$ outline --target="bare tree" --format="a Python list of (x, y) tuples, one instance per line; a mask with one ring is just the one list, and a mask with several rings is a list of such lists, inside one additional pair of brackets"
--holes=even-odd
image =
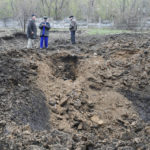
[[(24, 0), (6, 0), (8, 1), (2, 0), (4, 1), (0, 1), (0, 14), (1, 14), (0, 18), (4, 20), (5, 23), (7, 19), (8, 18), (14, 16), (19, 22), (24, 32), (26, 28), (26, 24), (29, 17), (32, 13), (36, 13), (39, 16), (47, 15), (48, 17), (52, 17), (56, 20), (62, 19), (67, 16), (71, 14), (76, 16), (79, 19), (88, 19), (89, 22), (94, 22), (99, 20), (99, 18), (102, 18), (102, 20), (108, 19), (112, 19), (113, 18), (116, 25), (116, 27), (125, 27), (130, 29), (131, 26), (138, 26), (142, 20), (150, 15), (150, 1), (148, 0), (94, 0), (83, 0), (85, 1), (77, 0)], [(3, 5), (7, 3), (8, 5)]]
[(55, 0), (55, 10), (54, 8), (55, 12), (54, 10), (55, 14), (54, 19), (55, 19), (57, 20), (61, 18), (61, 13), (63, 8), (66, 1), (67, 0)]
[(3, 22), (5, 27), (7, 27), (7, 23), (8, 19), (12, 17), (12, 15), (11, 11), (8, 6), (8, 2), (6, 1), (2, 1), (0, 4), (0, 15), (1, 13), (0, 18)]
[(55, 14), (53, 15), (55, 20), (57, 20), (61, 18), (62, 16), (62, 11), (64, 7), (65, 3), (69, 0), (40, 0), (41, 2), (43, 12), (46, 16), (46, 14), (50, 17), (52, 12), (52, 14)]
[(22, 1), (18, 0), (14, 1), (15, 0), (11, 0), (11, 5), (14, 12), (14, 15), (18, 20), (24, 32), (26, 31), (26, 26), (28, 19), (31, 15), (33, 13), (35, 13), (36, 7), (36, 2), (35, 4), (36, 0), (31, 0), (25, 1), (27, 0), (20, 0)]
[(94, 18), (95, 4), (95, 0), (89, 0), (88, 3), (88, 14), (87, 18), (88, 16), (88, 21), (91, 22), (93, 22)]

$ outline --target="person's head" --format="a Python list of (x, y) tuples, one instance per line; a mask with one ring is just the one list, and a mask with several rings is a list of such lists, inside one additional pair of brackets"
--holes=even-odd
[(36, 15), (32, 14), (32, 20), (36, 20)]
[(68, 18), (72, 21), (74, 17), (75, 16), (71, 16)]
[(43, 18), (45, 22), (46, 22), (48, 18), (46, 17), (48, 16), (44, 16)]

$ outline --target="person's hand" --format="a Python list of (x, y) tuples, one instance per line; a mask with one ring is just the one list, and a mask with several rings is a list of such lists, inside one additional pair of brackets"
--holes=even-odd
[(34, 34), (34, 32), (30, 33), (33, 34)]

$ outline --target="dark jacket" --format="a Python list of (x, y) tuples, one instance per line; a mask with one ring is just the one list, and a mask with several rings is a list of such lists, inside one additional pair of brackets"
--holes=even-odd
[[(37, 35), (37, 28), (34, 20), (30, 20), (28, 24), (27, 31), (27, 38), (34, 39), (36, 39)], [(33, 35), (32, 33), (33, 31)]]
[(69, 31), (77, 31), (77, 23), (75, 21), (71, 21), (69, 29), (71, 30)]
[[(40, 35), (41, 36), (48, 37), (49, 35), (49, 31), (51, 27), (50, 26), (49, 22), (41, 22), (39, 26), (40, 30), (41, 30)], [(45, 26), (42, 25), (45, 24)], [(45, 29), (44, 30), (44, 28), (45, 28)]]

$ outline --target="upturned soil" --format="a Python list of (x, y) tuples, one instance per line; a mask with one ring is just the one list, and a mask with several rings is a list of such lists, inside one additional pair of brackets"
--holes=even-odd
[(48, 49), (39, 50), (39, 39), (36, 39), (35, 48), (28, 50), (26, 48), (27, 39), (23, 33), (15, 33), (15, 34), (0, 37), (0, 150), (150, 150), (150, 34), (123, 34), (103, 36), (89, 36), (81, 34), (77, 36), (77, 45), (70, 45), (68, 33), (63, 33), (60, 38), (56, 33), (51, 33)]

